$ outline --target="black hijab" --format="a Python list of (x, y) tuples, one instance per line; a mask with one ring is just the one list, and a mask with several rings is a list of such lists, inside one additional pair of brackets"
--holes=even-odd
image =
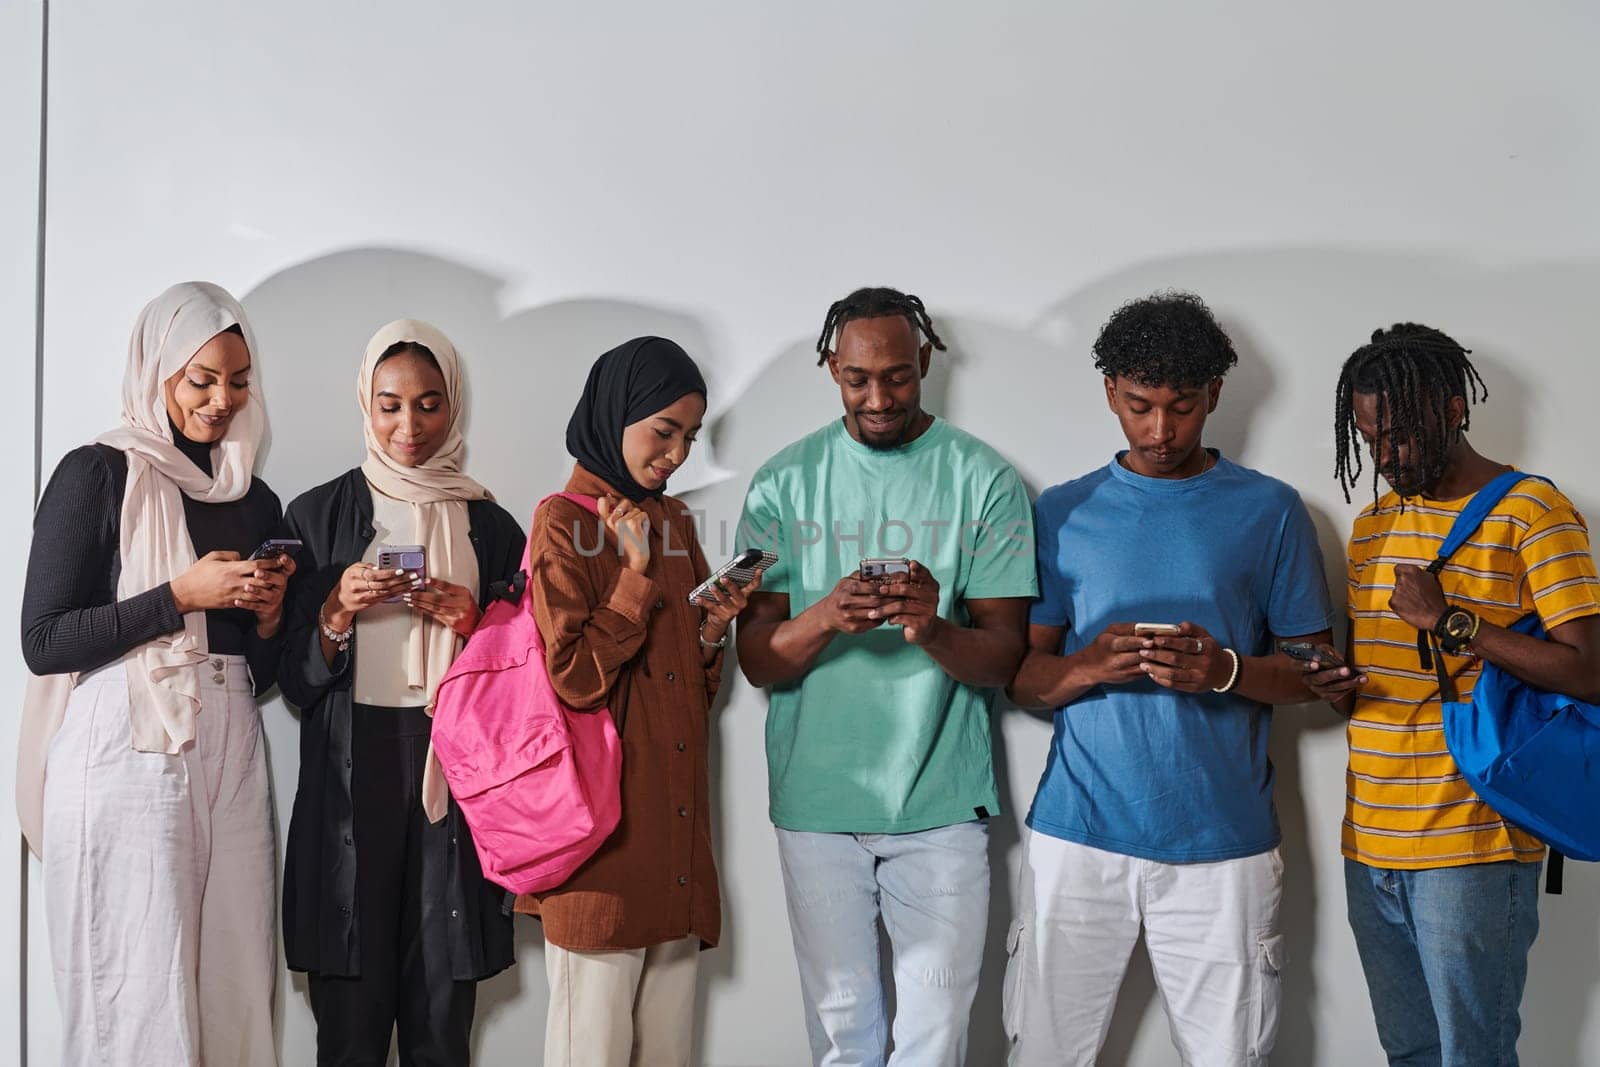
[(642, 488), (629, 474), (621, 451), (624, 427), (665, 408), (689, 393), (707, 394), (706, 383), (694, 362), (678, 344), (662, 337), (637, 337), (602, 355), (592, 367), (582, 395), (567, 427), (566, 441), (568, 452), (592, 473), (603, 479), (634, 503), (663, 493)]

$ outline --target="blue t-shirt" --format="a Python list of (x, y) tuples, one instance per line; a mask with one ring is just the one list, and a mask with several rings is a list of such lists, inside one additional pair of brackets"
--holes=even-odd
[[(1305, 636), (1331, 627), (1332, 613), (1316, 531), (1298, 494), (1289, 485), (1219, 457), (1211, 470), (1187, 479), (1155, 479), (1136, 474), (1118, 463), (1045, 491), (1035, 505), (1040, 594), (1030, 613), (1033, 625), (1066, 626), (1061, 652), (1069, 655), (1093, 641), (1111, 623), (1192, 621), (1243, 656), (1266, 655), (1274, 637)], [(1272, 796), (1274, 774), (1268, 755), (1270, 708), (1236, 695), (1179, 693), (1143, 679), (1128, 684), (1096, 687), (1055, 713), (1051, 752), (1027, 821), (1034, 831), (1101, 849), (1166, 863), (1215, 861), (1257, 854), (1276, 846), (1280, 837)]]

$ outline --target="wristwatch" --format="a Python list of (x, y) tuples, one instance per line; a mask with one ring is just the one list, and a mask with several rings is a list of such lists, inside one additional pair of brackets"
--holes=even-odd
[(1480, 622), (1479, 617), (1474, 613), (1464, 608), (1449, 604), (1433, 627), (1433, 632), (1438, 639), (1440, 647), (1449, 653), (1458, 653), (1469, 644), (1477, 634)]

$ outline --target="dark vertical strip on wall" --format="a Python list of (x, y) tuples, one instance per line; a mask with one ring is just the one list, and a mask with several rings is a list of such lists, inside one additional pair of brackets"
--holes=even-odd
[[(40, 64), (36, 238), (34, 388), (33, 501), (36, 505), (42, 486), (43, 416), (46, 232), (50, 1), (40, 0)], [(19, 924), (19, 987), (18, 1064), (27, 1067), (29, 1058), (29, 876), (29, 852), (25, 841), (19, 833), (17, 846), (20, 852), (17, 920)]]

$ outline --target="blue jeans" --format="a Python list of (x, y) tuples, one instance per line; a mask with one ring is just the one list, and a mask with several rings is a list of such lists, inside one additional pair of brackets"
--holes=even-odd
[(892, 948), (896, 1004), (893, 1064), (921, 1067), (959, 1067), (964, 1061), (968, 1026), (986, 939), (990, 879), (987, 824), (967, 822), (920, 832), (900, 834), (813, 833), (776, 830), (813, 1061), (821, 1067), (844, 1064), (883, 1067), (888, 1041), (878, 930), (880, 916)]
[(1540, 863), (1499, 862), (1418, 870), (1383, 870), (1345, 859), (1348, 913), (1371, 997), (1379, 1038), (1392, 1067), (1515, 1067), (1520, 1026), (1519, 1008), (1527, 973), (1527, 956), (1537, 933)]

